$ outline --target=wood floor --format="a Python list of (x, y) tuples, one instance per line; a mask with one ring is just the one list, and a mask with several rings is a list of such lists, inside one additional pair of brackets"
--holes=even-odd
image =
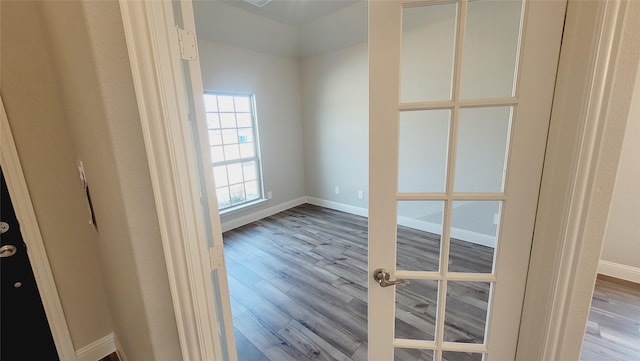
[(596, 283), (580, 359), (582, 361), (635, 361), (640, 360), (640, 285), (605, 277), (599, 276)]
[[(225, 233), (225, 251), (239, 361), (367, 360), (378, 361), (375, 356), (367, 357), (367, 219), (349, 214), (306, 204)], [(489, 287), (485, 282), (451, 282), (448, 290), (445, 341), (482, 343)], [(433, 340), (437, 290), (437, 281), (413, 281), (408, 285), (397, 287), (396, 338)], [(400, 227), (398, 261), (406, 269), (437, 269), (439, 236), (406, 228)], [(491, 270), (493, 254), (492, 248), (452, 240), (450, 266), (459, 271), (486, 272)], [(432, 360), (430, 352), (405, 349), (397, 349), (395, 357), (397, 361)], [(442, 358), (448, 361), (482, 360), (480, 354), (448, 353)]]

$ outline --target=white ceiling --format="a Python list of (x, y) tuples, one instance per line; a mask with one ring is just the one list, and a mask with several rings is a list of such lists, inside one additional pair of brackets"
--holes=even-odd
[(335, 12), (348, 6), (359, 0), (275, 0), (260, 8), (250, 4), (242, 0), (222, 0), (221, 2), (258, 15), (283, 23), (295, 26), (299, 26), (310, 22)]
[(216, 42), (274, 55), (298, 58), (336, 50), (367, 41), (367, 2), (363, 0), (345, 0), (341, 1), (329, 0), (275, 0), (260, 9), (241, 0), (197, 0), (193, 2), (198, 39)]

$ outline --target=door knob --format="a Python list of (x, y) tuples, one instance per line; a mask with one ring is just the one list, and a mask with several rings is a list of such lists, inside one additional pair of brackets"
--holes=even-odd
[(399, 284), (409, 283), (409, 280), (405, 279), (390, 280), (390, 273), (386, 269), (381, 268), (374, 270), (373, 276), (374, 280), (382, 287), (386, 287)]

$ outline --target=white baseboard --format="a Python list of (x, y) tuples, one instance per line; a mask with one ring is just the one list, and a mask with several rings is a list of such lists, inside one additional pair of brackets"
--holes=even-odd
[[(493, 236), (467, 230), (453, 227), (451, 231), (450, 237), (472, 243), (488, 247), (495, 248), (495, 237)], [(441, 234), (442, 230), (442, 226), (438, 224), (406, 217), (398, 216), (398, 223), (399, 225), (435, 234)]]
[(313, 197), (307, 197), (307, 203), (344, 212), (365, 217), (368, 217), (368, 209), (366, 208), (354, 206), (338, 202), (321, 199)]
[[(302, 204), (307, 203), (340, 211), (364, 217), (368, 217), (368, 209), (338, 202), (308, 196), (302, 197), (240, 217), (222, 223), (223, 232), (239, 227), (264, 218)], [(467, 230), (458, 228), (452, 228), (451, 233), (451, 237), (456, 239), (463, 240), (468, 242), (493, 248), (495, 247), (495, 237), (493, 236)], [(437, 234), (441, 234), (441, 226), (430, 222), (412, 219), (407, 217), (398, 217), (398, 224), (411, 228)]]
[[(467, 230), (458, 228), (451, 228), (451, 237), (457, 239), (484, 246), (495, 248), (495, 237), (493, 236)], [(365, 217), (368, 217), (368, 209), (337, 202), (311, 197), (307, 197), (307, 202), (311, 204)], [(441, 234), (442, 230), (441, 225), (425, 221), (418, 220), (406, 217), (398, 217), (398, 224), (407, 227), (423, 231), (437, 234)]]
[(113, 332), (111, 333), (83, 347), (76, 351), (77, 359), (79, 361), (96, 361), (101, 359), (116, 351)]
[(633, 282), (640, 283), (640, 268), (625, 265), (603, 260), (599, 261), (598, 273), (608, 276)]
[(250, 214), (222, 222), (221, 226), (222, 228), (222, 233), (242, 226), (256, 221), (297, 206), (306, 203), (308, 197), (304, 196), (264, 209), (260, 210)]

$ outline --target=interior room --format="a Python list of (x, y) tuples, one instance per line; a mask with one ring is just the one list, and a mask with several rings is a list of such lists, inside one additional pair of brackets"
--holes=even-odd
[[(211, 298), (211, 271), (220, 259), (206, 255), (208, 245), (192, 241), (206, 233), (195, 211), (201, 206), (200, 194), (177, 198), (197, 177), (179, 157), (184, 136), (174, 134), (176, 119), (188, 120), (187, 109), (179, 109), (174, 78), (160, 76), (172, 60), (154, 58), (158, 51), (172, 53), (177, 75), (188, 62), (180, 59), (170, 1), (76, 1), (0, 1), (0, 160), (10, 200), (16, 215), (9, 223), (2, 211), (2, 360), (36, 359), (81, 361), (190, 360), (225, 360), (216, 350), (232, 332), (215, 328), (215, 311), (221, 308)], [(442, 199), (401, 200), (391, 219), (397, 223), (398, 258), (385, 267), (407, 268), (395, 280), (419, 272), (408, 284), (379, 288), (368, 271), (367, 241), (371, 198), (369, 151), (384, 148), (370, 145), (366, 5), (363, 1), (305, 1), (313, 10), (286, 9), (276, 0), (259, 8), (245, 2), (195, 1), (203, 79), (208, 95), (207, 113), (221, 117), (230, 101), (245, 124), (237, 129), (237, 141), (226, 144), (223, 122), (213, 122), (203, 137), (244, 157), (240, 172), (249, 176), (238, 181), (238, 161), (217, 159), (216, 194), (225, 206), (221, 216), (239, 361), (330, 359), (379, 361), (367, 352), (369, 292), (392, 293), (397, 300), (393, 334), (385, 341), (400, 360), (432, 360), (433, 342), (411, 347), (438, 334), (457, 350), (482, 350), (476, 353), (436, 351), (436, 360), (481, 360), (489, 283), (508, 213), (498, 200), (458, 200), (447, 209)], [(638, 259), (638, 119), (640, 113), (639, 40), (640, 2), (569, 1), (562, 13), (564, 30), (551, 125), (539, 210), (526, 285), (528, 297), (518, 303), (517, 358), (576, 360), (584, 334), (581, 361), (640, 359), (638, 326), (640, 270)], [(453, 140), (445, 131), (448, 114), (439, 108), (422, 117), (410, 110), (402, 118), (399, 185), (405, 192), (441, 192), (444, 174), (443, 148)], [(486, 128), (467, 126), (456, 135), (482, 141), (486, 147), (464, 151), (455, 173), (473, 175), (486, 191), (502, 188), (502, 172), (510, 160), (504, 154), (512, 135), (510, 104), (469, 115), (490, 125)], [(441, 11), (413, 15), (428, 25), (418, 26), (407, 16), (406, 41), (419, 33), (447, 52), (446, 35), (435, 37), (436, 29), (449, 27), (447, 1), (435, 1)], [(447, 267), (476, 282), (459, 281), (437, 296), (436, 268)], [(447, 68), (431, 67), (402, 80), (414, 85), (424, 76), (447, 83)], [(493, 27), (470, 32), (475, 36), (500, 37), (493, 26), (509, 26), (496, 20), (501, 11), (494, 9), (469, 18), (489, 16)], [(24, 298), (7, 299), (29, 288), (29, 304), (40, 308), (37, 325), (20, 316), (28, 312)], [(491, 76), (490, 85), (503, 90), (509, 82), (492, 73), (458, 69), (472, 78)], [(440, 300), (466, 316), (433, 320)], [(13, 275), (7, 266), (18, 259), (29, 278)], [(46, 357), (41, 336), (56, 345)], [(419, 138), (423, 119), (432, 129)], [(220, 148), (207, 150), (209, 158), (220, 157)], [(16, 229), (24, 239), (10, 245)], [(453, 183), (449, 188), (465, 189), (470, 183)], [(444, 243), (451, 254), (437, 257)], [(437, 98), (441, 89), (434, 86), (429, 94)], [(514, 64), (497, 62), (499, 68), (510, 69)], [(596, 287), (584, 333), (594, 282)], [(446, 61), (429, 53), (428, 61)], [(257, 123), (245, 116), (255, 110)], [(162, 29), (148, 27), (149, 23), (167, 25)], [(505, 55), (496, 49), (483, 55)], [(595, 40), (600, 31), (611, 37)], [(425, 53), (415, 53), (417, 63)]]
[[(215, 183), (225, 240), (225, 252), (239, 359), (308, 359), (317, 352), (341, 359), (366, 360), (367, 322), (367, 242), (369, 86), (366, 1), (279, 1), (255, 5), (244, 1), (195, 1), (194, 8)], [(402, 100), (448, 99), (451, 85), (456, 5), (450, 4), (408, 14), (403, 20)], [(468, 56), (479, 61), (465, 63), (463, 70), (465, 79), (464, 96), (470, 98), (509, 93), (514, 80), (521, 2), (502, 4), (478, 2), (469, 13), (469, 43), (482, 42), (484, 47), (469, 47)], [(488, 192), (502, 189), (507, 158), (512, 106), (463, 109), (460, 119), (455, 189), (461, 192)], [(403, 192), (441, 192), (445, 190), (450, 110), (435, 110), (401, 113), (398, 191)], [(449, 270), (460, 272), (492, 272), (501, 205), (500, 201), (457, 201), (453, 203)], [(444, 207), (443, 201), (402, 201), (398, 203), (398, 269), (438, 271)], [(490, 284), (470, 281), (450, 290), (458, 294), (459, 315), (446, 323), (445, 338), (457, 342), (483, 343)], [(396, 334), (398, 338), (433, 339), (436, 310), (433, 306), (410, 304), (428, 293), (435, 305), (438, 285), (437, 281), (417, 281), (398, 289), (398, 299), (404, 302), (396, 317)], [(225, 139), (233, 125), (225, 125), (224, 116), (232, 112), (235, 103), (239, 141)], [(424, 350), (400, 349), (395, 359), (404, 360), (432, 357)], [(446, 360), (474, 360), (482, 354), (451, 353)], [(239, 117), (252, 110), (257, 121), (253, 129)], [(238, 158), (248, 179), (240, 181)], [(294, 320), (307, 313), (307, 325)], [(256, 150), (243, 150), (253, 142)]]

